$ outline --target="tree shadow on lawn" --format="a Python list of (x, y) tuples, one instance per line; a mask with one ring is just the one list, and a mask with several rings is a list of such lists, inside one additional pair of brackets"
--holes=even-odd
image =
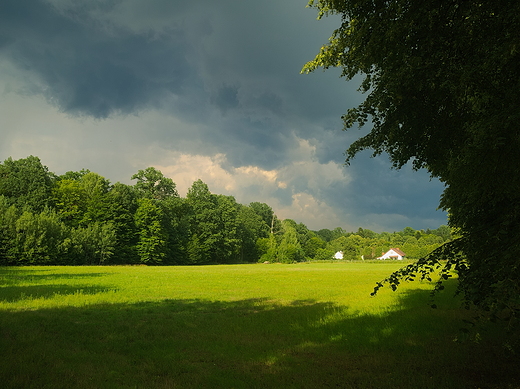
[(13, 303), (23, 300), (29, 300), (43, 298), (52, 298), (58, 295), (73, 295), (77, 294), (88, 295), (93, 295), (115, 291), (117, 290), (116, 288), (104, 287), (97, 287), (89, 285), (77, 285), (73, 286), (64, 284), (49, 284), (47, 285), (12, 286), (0, 287), (0, 302)]
[(460, 388), (516, 388), (520, 383), (517, 371), (518, 361), (492, 342), (457, 343), (452, 341), (466, 313), (458, 309), (440, 307), (436, 311), (428, 307), (429, 291), (412, 290), (402, 296), (397, 310), (378, 315), (361, 315), (334, 304), (304, 300), (282, 305), (266, 298), (235, 301), (167, 300), (134, 304), (106, 304), (77, 308), (73, 307), (17, 312), (4, 312), (0, 317), (0, 352), (4, 361), (0, 366), (0, 378), (5, 387), (102, 388), (132, 387), (145, 388)]
[[(45, 269), (41, 270), (9, 267), (11, 268), (0, 268), (0, 302), (6, 302), (13, 303), (22, 300), (28, 299), (51, 298), (57, 295), (82, 294), (87, 295), (92, 295), (116, 290), (115, 288), (89, 285), (75, 285), (56, 283), (46, 283), (44, 282), (77, 279), (89, 279), (100, 277), (105, 273), (94, 273), (90, 272), (80, 273), (54, 273), (50, 270)], [(27, 285), (27, 283), (34, 283), (37, 285)]]
[(0, 286), (7, 285), (16, 285), (31, 282), (40, 283), (46, 281), (80, 279), (89, 279), (101, 277), (109, 273), (95, 273), (87, 270), (83, 273), (76, 272), (72, 273), (55, 273), (52, 268), (50, 269), (28, 269), (21, 267), (0, 267)]

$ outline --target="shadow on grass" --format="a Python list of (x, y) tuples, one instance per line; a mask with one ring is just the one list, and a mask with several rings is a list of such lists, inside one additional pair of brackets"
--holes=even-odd
[(16, 285), (31, 282), (39, 282), (60, 280), (81, 279), (88, 279), (97, 278), (103, 276), (108, 273), (94, 273), (87, 270), (83, 273), (55, 273), (48, 269), (26, 269), (22, 267), (0, 267), (0, 286), (5, 285)]
[(381, 315), (360, 315), (333, 304), (306, 300), (280, 305), (267, 298), (234, 301), (170, 300), (132, 304), (108, 304), (76, 308), (72, 307), (18, 312), (5, 312), (0, 315), (0, 351), (3, 362), (0, 366), (0, 378), (4, 387), (101, 388), (135, 387), (144, 388), (397, 388), (516, 388), (520, 382), (515, 374), (518, 361), (506, 355), (492, 343), (456, 343), (452, 341), (465, 313), (448, 307), (433, 310), (428, 307), (429, 291), (413, 290), (402, 296), (397, 310)]
[(0, 302), (4, 302), (13, 303), (19, 301), (28, 299), (49, 298), (55, 297), (57, 295), (72, 295), (76, 294), (89, 295), (93, 295), (116, 290), (114, 288), (100, 287), (85, 285), (72, 286), (63, 284), (50, 284), (48, 285), (13, 286), (1, 287), (0, 290)]
[[(101, 277), (105, 273), (94, 273), (90, 272), (80, 273), (54, 273), (50, 270), (44, 269), (40, 270), (19, 268), (9, 267), (11, 268), (0, 268), (0, 302), (7, 302), (11, 303), (27, 299), (50, 298), (56, 295), (82, 294), (87, 295), (92, 295), (115, 290), (114, 288), (89, 285), (75, 285), (56, 283), (52, 281), (61, 281), (65, 282), (74, 279), (91, 279)], [(26, 285), (30, 283), (36, 283), (36, 285)]]

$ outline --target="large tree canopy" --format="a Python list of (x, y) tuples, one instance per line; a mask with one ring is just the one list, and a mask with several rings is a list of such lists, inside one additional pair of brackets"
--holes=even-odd
[(424, 168), (447, 185), (440, 202), (442, 208), (449, 211), (451, 227), (456, 228), (461, 237), (434, 254), (389, 279), (394, 286), (402, 279), (421, 269), (428, 270), (441, 258), (448, 259), (445, 269), (455, 268), (459, 273), (460, 287), (469, 301), (486, 308), (506, 309), (517, 312), (520, 305), (520, 268), (517, 256), (520, 251), (520, 81), (520, 2), (505, 0), (484, 1), (458, 0), (414, 1), (410, 0), (311, 0), (309, 5), (319, 11), (319, 17), (339, 13), (342, 22), (313, 61), (306, 64), (302, 71), (309, 72), (318, 68), (341, 67), (344, 78), (351, 79), (361, 73), (364, 77), (360, 88), (367, 98), (357, 107), (349, 109), (343, 117), (345, 129), (358, 125), (371, 124), (371, 131), (351, 144), (346, 153), (348, 163), (362, 150), (371, 149), (375, 155), (387, 153), (394, 167), (400, 168), (410, 161), (416, 169)]
[(10, 203), (20, 207), (24, 206), (36, 211), (41, 211), (46, 207), (52, 205), (51, 194), (55, 176), (49, 172), (47, 167), (43, 165), (38, 157), (32, 156), (22, 159), (14, 160), (10, 157), (0, 164), (0, 194), (8, 198)]

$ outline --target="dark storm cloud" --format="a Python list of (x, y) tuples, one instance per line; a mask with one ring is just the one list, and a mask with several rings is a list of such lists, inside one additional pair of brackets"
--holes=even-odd
[[(305, 8), (306, 1), (296, 1), (280, 4), (274, 1), (263, 2), (199, 1), (190, 5), (183, 1), (97, 1), (73, 2), (34, 0), (9, 0), (3, 4), (0, 22), (4, 45), (1, 54), (26, 72), (25, 93), (41, 94), (66, 114), (104, 118), (118, 114), (137, 114), (146, 108), (158, 108), (206, 128), (205, 133), (200, 135), (206, 144), (196, 146), (199, 152), (221, 149), (237, 165), (258, 163), (266, 169), (286, 160), (284, 148), (294, 146), (293, 133), (306, 137), (311, 136), (332, 113), (340, 115), (345, 103), (346, 90), (341, 87), (323, 87), (322, 82), (337, 81), (337, 74), (300, 75), (299, 71), (304, 62), (311, 58), (327, 35), (317, 36), (300, 23), (290, 23), (293, 15), (306, 15), (308, 21), (314, 21), (314, 14)], [(191, 134), (180, 134), (170, 129), (163, 134), (165, 143), (176, 144), (180, 138), (190, 138)]]
[[(151, 107), (161, 107), (196, 121), (206, 121), (210, 116), (211, 105), (225, 115), (233, 108), (242, 108), (243, 119), (254, 121), (258, 115), (271, 116), (292, 115), (312, 121), (321, 120), (333, 113), (339, 115), (346, 102), (344, 88), (322, 87), (338, 75), (332, 72), (315, 77), (299, 75), (300, 66), (312, 57), (326, 37), (310, 32), (300, 23), (290, 23), (291, 16), (305, 14), (310, 22), (314, 19), (313, 12), (305, 9), (305, 1), (280, 4), (276, 2), (223, 2), (201, 1), (189, 5), (180, 1), (103, 1), (69, 2), (37, 0), (5, 0), (0, 13), (2, 55), (32, 76), (27, 78), (25, 91), (42, 94), (62, 111), (71, 114), (105, 118), (115, 113), (130, 114)], [(306, 125), (296, 130), (308, 134)], [(213, 127), (219, 127), (213, 116)], [(275, 131), (287, 131), (286, 127)]]
[[(398, 230), (408, 226), (418, 229), (425, 228), (435, 228), (441, 224), (447, 224), (446, 214), (442, 211), (436, 211), (440, 199), (440, 195), (444, 187), (437, 179), (431, 178), (425, 170), (415, 171), (408, 165), (399, 170), (393, 170), (385, 154), (372, 159), (369, 152), (364, 152), (353, 160), (350, 166), (346, 168), (352, 178), (354, 184), (345, 187), (341, 192), (337, 188), (331, 187), (326, 195), (334, 206), (350, 210), (352, 216), (359, 220), (363, 220), (363, 215), (404, 215), (403, 221), (394, 221), (394, 229)], [(342, 183), (335, 183), (337, 187)]]
[[(364, 227), (363, 215), (395, 214), (403, 217), (400, 222), (385, 224), (403, 228), (398, 223), (417, 219), (416, 228), (433, 227), (420, 225), (421, 220), (443, 219), (434, 212), (442, 186), (437, 182), (430, 183), (426, 174), (405, 169), (399, 172), (391, 171), (384, 157), (369, 159), (362, 155), (343, 171), (338, 166), (344, 162), (344, 151), (353, 140), (368, 130), (343, 132), (340, 117), (350, 107), (357, 106), (364, 98), (356, 91), (359, 80), (347, 83), (341, 79), (337, 68), (304, 76), (299, 73), (304, 63), (312, 59), (337, 25), (340, 19), (328, 18), (317, 22), (315, 10), (306, 9), (307, 0), (199, 0), (195, 1), (175, 0), (2, 0), (0, 4), (0, 71), (4, 80), (13, 77), (11, 87), (27, 95), (43, 96), (76, 125), (78, 133), (92, 135), (91, 155), (102, 154), (100, 164), (109, 159), (106, 153), (133, 151), (130, 160), (159, 144), (161, 151), (200, 156), (224, 155), (221, 168), (231, 175), (236, 167), (253, 167), (286, 175), (273, 194), (283, 207), (290, 205), (294, 194), (303, 193), (333, 208), (335, 213), (352, 217), (351, 222)], [(34, 130), (53, 133), (53, 122)], [(99, 118), (89, 127), (80, 123), (86, 118)], [(102, 139), (110, 132), (113, 145), (108, 145)], [(253, 187), (236, 189), (260, 192)], [(307, 164), (305, 169), (298, 170), (298, 163)], [(2, 65), (6, 63), (11, 66), (6, 73)], [(48, 155), (55, 155), (54, 150), (45, 150)], [(151, 164), (160, 157), (154, 153)], [(84, 142), (80, 151), (86, 155)], [(23, 114), (29, 117), (34, 113), (28, 111)], [(124, 178), (108, 177), (116, 181)]]
[(228, 110), (233, 108), (237, 108), (239, 104), (238, 96), (238, 87), (226, 85), (224, 85), (217, 89), (211, 99), (211, 102), (217, 106), (224, 115)]
[(210, 131), (204, 132), (206, 147), (214, 147), (214, 151), (226, 154), (231, 167), (254, 165), (269, 170), (274, 169), (290, 160), (288, 152), (291, 148), (296, 147), (294, 135), (290, 133), (287, 123), (277, 118), (254, 119), (245, 115), (236, 116), (230, 111), (227, 116), (218, 123), (213, 124)]
[(114, 113), (131, 113), (155, 104), (167, 93), (181, 94), (192, 76), (192, 67), (185, 58), (186, 45), (183, 33), (177, 30), (171, 30), (162, 34), (151, 32), (139, 34), (120, 28), (102, 24), (88, 16), (91, 9), (77, 8), (72, 11), (64, 12), (43, 1), (34, 0), (30, 1), (9, 0), (3, 3), (0, 13), (1, 34), (3, 43), (2, 52), (18, 66), (36, 76), (39, 83), (28, 87), (44, 95), (61, 110), (68, 113), (104, 118)]

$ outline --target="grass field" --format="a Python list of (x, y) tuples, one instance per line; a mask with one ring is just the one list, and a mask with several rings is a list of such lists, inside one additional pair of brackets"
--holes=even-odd
[(420, 388), (519, 388), (518, 358), (503, 348), (496, 328), (481, 328), (481, 341), (453, 342), (469, 313), (453, 297), (453, 283), (437, 299), (438, 310), (429, 308), (431, 284), (417, 282), (404, 285), (395, 293), (383, 288), (376, 297), (370, 297), (374, 284), (402, 265), (394, 262), (374, 263), (307, 263), (291, 265), (242, 265), (183, 267), (42, 267), (0, 268), (0, 387), (6, 388)]

